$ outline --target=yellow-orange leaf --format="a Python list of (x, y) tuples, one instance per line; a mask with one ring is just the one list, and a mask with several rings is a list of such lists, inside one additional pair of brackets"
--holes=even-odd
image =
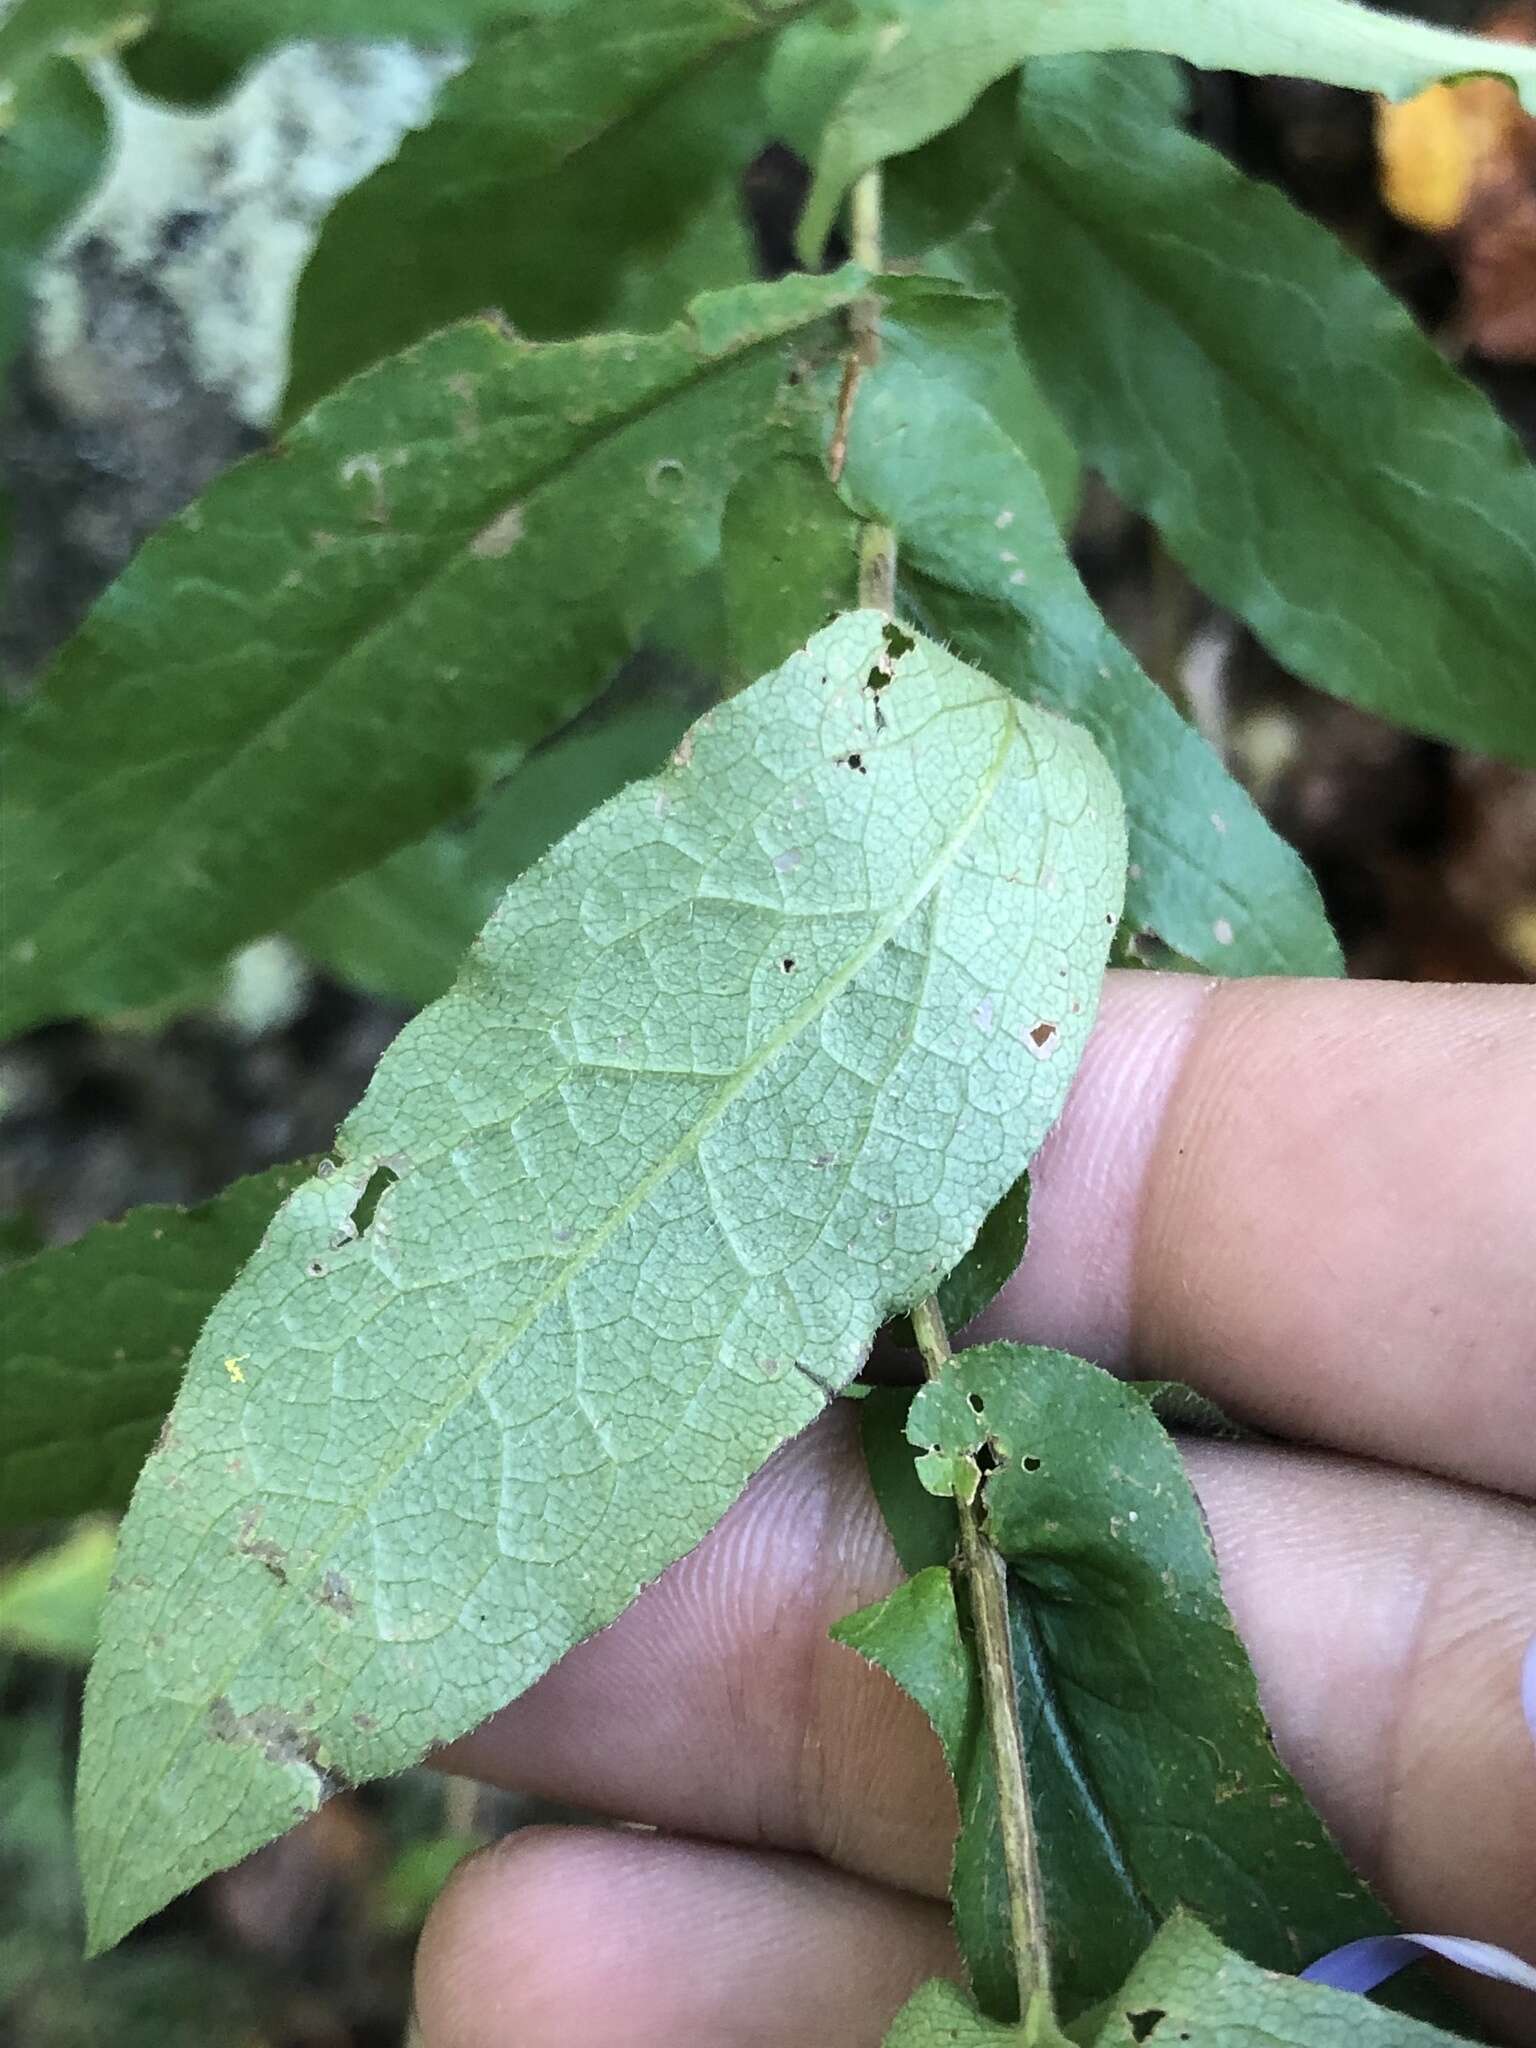
[(1516, 133), (1526, 122), (1515, 93), (1503, 80), (1481, 77), (1450, 85), (1438, 84), (1402, 103), (1377, 102), (1376, 135), (1383, 198), (1394, 213), (1408, 224), (1433, 232), (1447, 232), (1461, 224), (1476, 186), (1510, 149)]

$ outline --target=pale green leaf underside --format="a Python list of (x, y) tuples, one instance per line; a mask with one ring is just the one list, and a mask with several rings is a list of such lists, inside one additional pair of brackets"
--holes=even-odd
[(1157, 51), (1207, 68), (1302, 77), (1402, 98), (1441, 78), (1471, 72), (1505, 74), (1516, 85), (1527, 108), (1536, 112), (1536, 52), (1382, 14), (1344, 0), (1084, 0), (1032, 5), (1032, 0), (943, 0), (904, 8), (903, 19), (887, 28), (827, 124), (800, 236), (802, 254), (819, 254), (844, 193), (867, 168), (919, 146), (959, 121), (989, 85), (1029, 59), (1095, 51)]
[[(1461, 2038), (1360, 1997), (1262, 1970), (1225, 1947), (1195, 1919), (1181, 1914), (1163, 1928), (1121, 1989), (1094, 2040), (1094, 2048), (1135, 2048), (1149, 2040), (1158, 2048), (1164, 2039), (1197, 2048), (1445, 2048)], [(1153, 2013), (1162, 2015), (1149, 2035), (1146, 2022)]]
[(884, 2048), (1022, 2048), (1023, 2038), (1020, 2028), (992, 2021), (979, 2012), (958, 1986), (946, 1980), (934, 1979), (923, 1985), (903, 2007), (885, 2035)]
[(1065, 2039), (1042, 2012), (1025, 2024), (1006, 2025), (986, 2018), (954, 1983), (935, 1978), (922, 1986), (900, 2011), (885, 2037), (884, 2048), (1066, 2048)]
[[(599, 811), (508, 892), (456, 989), (401, 1035), (339, 1139), (339, 1164), (295, 1193), (204, 1333), (168, 1433), (137, 1488), (89, 1694), (80, 1793), (82, 1856), (95, 1943), (107, 1944), (169, 1896), (310, 1812), (333, 1784), (394, 1771), (512, 1698), (706, 1532), (765, 1458), (855, 1372), (880, 1321), (951, 1267), (1054, 1120), (1090, 1022), (1125, 868), (1118, 793), (1091, 741), (922, 641), (896, 659), (877, 614), (856, 613), (693, 729), (672, 767)], [(393, 1176), (361, 1231), (352, 1213)]]
[[(1224, 1946), (1193, 1917), (1182, 1914), (1169, 1921), (1153, 1941), (1090, 2034), (1074, 2028), (1074, 2037), (1096, 2048), (1158, 2048), (1163, 2039), (1190, 2048), (1447, 2048), (1461, 2038), (1358, 1997), (1262, 1970)], [(884, 2048), (1027, 2048), (1052, 2039), (1048, 2025), (1026, 2028), (989, 2021), (953, 1983), (932, 1979), (910, 1999), (886, 2034)]]
[(99, 603), (11, 730), (4, 770), (0, 876), (6, 927), (0, 1029), (15, 1030), (49, 1015), (108, 1012), (170, 997), (237, 946), (279, 925), (321, 889), (371, 866), (461, 809), (474, 794), (478, 756), (532, 747), (590, 702), (667, 593), (715, 558), (724, 495), (758, 442), (788, 366), (860, 280), (855, 273), (710, 294), (664, 334), (528, 345), (481, 321), (447, 331), (359, 376), (150, 540)]
[(1508, 758), (1536, 763), (1536, 702), (1529, 635), (1536, 598), (1536, 470), (1486, 399), (1448, 366), (1395, 299), (1333, 237), (1168, 119), (1166, 68), (1151, 61), (1086, 59), (1032, 66), (1020, 95), (1015, 172), (986, 221), (952, 251), (971, 278), (1007, 294), (1024, 348), (1085, 452), (1126, 499), (1152, 517), (1195, 579), (1247, 622), (1289, 668), (1325, 689), (1405, 725)]

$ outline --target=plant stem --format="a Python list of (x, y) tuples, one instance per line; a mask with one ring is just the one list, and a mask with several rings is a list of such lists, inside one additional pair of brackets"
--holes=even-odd
[[(1000, 1828), (1009, 1899), (1011, 1935), (1021, 2018), (1040, 2002), (1049, 2010), (1051, 1989), (1049, 1942), (1036, 1834), (1018, 1711), (1018, 1697), (1010, 1634), (1005, 1561), (987, 1539), (975, 1503), (957, 1501), (961, 1538), (961, 1561), (969, 1592), (983, 1699), (997, 1784)], [(937, 1378), (952, 1355), (938, 1300), (932, 1294), (913, 1308), (912, 1323), (929, 1378)]]
[(881, 167), (877, 165), (861, 175), (853, 188), (850, 205), (850, 254), (853, 262), (874, 274), (882, 268), (882, 224), (883, 176)]
[(894, 531), (883, 523), (867, 521), (859, 529), (858, 601), (860, 606), (893, 614), (895, 607), (896, 557), (897, 542)]
[[(850, 340), (828, 456), (830, 481), (837, 483), (844, 466), (853, 407), (862, 373), (878, 364), (880, 301), (873, 295), (863, 295), (850, 306), (848, 315)], [(862, 524), (859, 534), (858, 603), (862, 607), (894, 614), (896, 587), (896, 535), (888, 525), (872, 521)], [(872, 273), (879, 273), (882, 261), (882, 171), (878, 165), (860, 177), (853, 190), (850, 211), (850, 244), (853, 261)]]
[[(840, 478), (846, 457), (849, 427), (859, 382), (864, 371), (874, 367), (879, 357), (879, 299), (866, 293), (850, 304), (848, 315), (850, 347), (845, 363), (832, 438), (828, 452), (828, 474), (833, 483)], [(878, 165), (862, 175), (854, 186), (850, 207), (850, 254), (854, 262), (874, 275), (882, 268), (882, 171)]]

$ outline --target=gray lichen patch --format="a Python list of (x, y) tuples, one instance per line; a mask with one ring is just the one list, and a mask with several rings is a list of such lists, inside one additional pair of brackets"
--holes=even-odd
[(82, 413), (106, 399), (91, 296), (80, 275), (81, 251), (104, 244), (123, 271), (151, 280), (183, 324), (189, 368), (201, 387), (224, 394), (233, 412), (260, 427), (273, 419), (284, 387), (294, 290), (325, 215), (339, 197), (394, 154), (404, 134), (429, 119), (438, 87), (463, 61), (455, 53), (425, 53), (400, 42), (290, 44), (251, 71), (225, 103), (194, 114), (147, 99), (108, 66), (96, 74), (113, 123), (111, 152), (104, 181), (63, 240), (39, 286), (38, 344), (51, 387)]
[(16, 512), (0, 663), (23, 678), (42, 664), (146, 536), (204, 488), (229, 462), (260, 444), (275, 417), (286, 381), (294, 295), (325, 214), (338, 198), (394, 153), (405, 133), (429, 119), (438, 88), (463, 62), (455, 51), (424, 52), (402, 43), (292, 43), (252, 70), (225, 102), (191, 113), (146, 99), (106, 62), (92, 73), (110, 112), (111, 142), (103, 180), (35, 280), (36, 311), (30, 353), (14, 374), (3, 464)]

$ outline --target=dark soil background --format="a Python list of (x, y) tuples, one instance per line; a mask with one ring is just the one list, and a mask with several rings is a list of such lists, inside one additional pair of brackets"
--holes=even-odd
[[(50, 2048), (102, 2043), (301, 2048), (378, 2048), (407, 2039), (409, 1952), (424, 1909), (456, 1854), (524, 1817), (512, 1804), (422, 1775), (340, 1798), (293, 1835), (177, 1903), (112, 1957), (82, 1967), (66, 1794), (78, 1713), (78, 1671), (0, 1651), (0, 2041)], [(1078, 535), (1079, 564), (1113, 622), (1232, 764), (1318, 876), (1354, 974), (1409, 979), (1536, 980), (1536, 778), (1399, 732), (1301, 685), (1193, 590), (1142, 523), (1092, 485)], [(203, 1199), (237, 1175), (325, 1148), (406, 1014), (301, 967), (270, 990), (129, 1030), (60, 1023), (0, 1050), (0, 1257), (67, 1240), (140, 1202)], [(144, 534), (260, 435), (219, 394), (197, 391), (179, 358), (175, 316), (148, 275), (123, 268), (104, 247), (86, 254), (95, 317), (155, 335), (115, 417), (81, 432), (30, 365), (18, 374), (3, 453), (21, 516), (17, 568), (0, 652), (19, 691)], [(1199, 81), (1200, 130), (1252, 173), (1277, 183), (1370, 262), (1444, 345), (1455, 331), (1460, 285), (1455, 247), (1398, 223), (1380, 201), (1369, 103), (1358, 96), (1294, 83), (1216, 76)], [(1536, 449), (1536, 366), (1492, 361), (1455, 351), (1529, 445)], [(779, 154), (757, 166), (747, 191), (766, 254), (784, 241), (796, 169)]]

